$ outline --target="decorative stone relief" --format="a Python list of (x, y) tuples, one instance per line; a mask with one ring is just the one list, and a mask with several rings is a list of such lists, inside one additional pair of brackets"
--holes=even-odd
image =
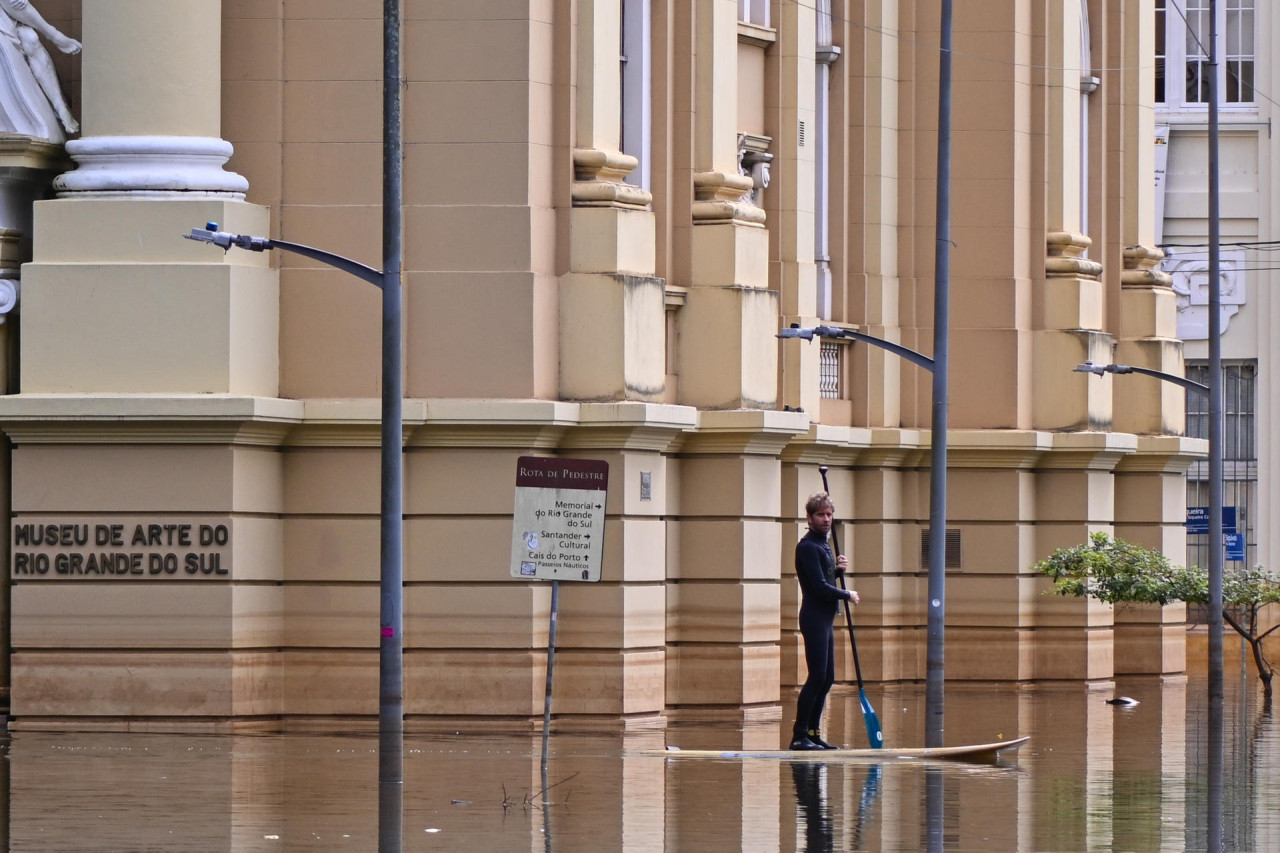
[(0, 227), (0, 324), (4, 324), (18, 304), (20, 285), (21, 244), (22, 232), (16, 228)]
[(770, 137), (740, 132), (738, 139), (738, 158), (740, 174), (751, 178), (752, 182), (750, 197), (753, 204), (760, 206), (762, 190), (768, 187), (770, 180), (770, 171), (773, 154), (768, 151), (772, 141)]
[[(1172, 278), (1172, 287), (1177, 296), (1177, 335), (1184, 340), (1207, 340), (1209, 336), (1209, 260), (1207, 252), (1196, 252), (1168, 256), (1163, 263), (1163, 268)], [(1243, 271), (1244, 253), (1239, 251), (1224, 251), (1220, 258), (1220, 316), (1221, 330), (1225, 333), (1231, 319), (1247, 301), (1245, 276)]]
[(66, 101), (57, 78), (52, 59), (42, 41), (42, 37), (65, 54), (78, 54), (82, 45), (48, 24), (28, 0), (0, 0), (0, 130), (55, 142), (65, 141), (65, 135), (78, 132), (79, 126)]
[(17, 305), (19, 288), (19, 283), (16, 279), (16, 271), (0, 271), (0, 324), (4, 323)]

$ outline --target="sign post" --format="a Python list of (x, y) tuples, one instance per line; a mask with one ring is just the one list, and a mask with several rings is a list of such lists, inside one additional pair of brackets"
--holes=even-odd
[(600, 581), (608, 472), (608, 463), (600, 460), (539, 457), (519, 457), (517, 465), (516, 488), (512, 530), (511, 571), (512, 577), (551, 580), (552, 586), (544, 708), (542, 767), (545, 781), (549, 739), (554, 658), (560, 580), (595, 582)]

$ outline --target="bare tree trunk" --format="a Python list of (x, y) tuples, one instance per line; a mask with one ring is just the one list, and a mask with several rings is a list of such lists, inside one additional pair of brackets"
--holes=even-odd
[[(1269, 701), (1272, 695), (1272, 680), (1274, 673), (1274, 668), (1266, 658), (1263, 648), (1263, 639), (1279, 626), (1274, 627), (1260, 635), (1256, 636), (1229, 613), (1224, 610), (1224, 620), (1243, 638), (1249, 643), (1257, 670), (1264, 689), (1264, 697)], [(1245, 613), (1246, 620), (1252, 625), (1257, 625), (1256, 611)]]

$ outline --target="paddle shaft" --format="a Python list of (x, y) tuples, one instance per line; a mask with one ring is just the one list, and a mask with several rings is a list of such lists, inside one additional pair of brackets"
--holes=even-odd
[[(849, 602), (846, 598), (844, 602), (844, 611), (854, 660), (861, 707), (867, 732), (869, 746), (874, 749), (883, 748), (883, 733), (878, 718), (867, 697), (863, 682)], [(833, 516), (831, 530), (832, 541), (837, 559), (841, 555)], [(827, 480), (827, 466), (820, 466), (819, 470), (823, 481), (824, 489), (829, 499), (830, 492)], [(838, 573), (837, 577), (840, 588), (845, 589), (843, 573)]]
[[(845, 598), (843, 606), (855, 667), (855, 672), (860, 692), (864, 690), (863, 679), (860, 667), (860, 663), (856, 644), (849, 600)], [(834, 518), (831, 530), (832, 543), (837, 559), (841, 554)], [(829, 496), (830, 492), (827, 477), (827, 470), (824, 466), (819, 468), (823, 483), (824, 490)], [(842, 590), (846, 589), (843, 572), (837, 571), (837, 580)]]

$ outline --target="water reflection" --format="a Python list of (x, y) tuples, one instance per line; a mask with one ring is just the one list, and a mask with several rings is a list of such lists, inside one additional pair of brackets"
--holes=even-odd
[[(803, 853), (832, 853), (836, 848), (831, 809), (828, 798), (828, 774), (833, 772), (833, 765), (819, 762), (797, 762), (790, 765), (797, 805), (797, 820), (803, 829), (799, 834), (804, 842), (797, 849)], [(854, 771), (864, 774), (857, 812), (852, 818), (851, 833), (852, 849), (863, 849), (863, 830), (868, 824), (871, 812), (878, 800), (882, 769), (880, 764), (869, 764)], [(839, 766), (835, 765), (835, 772), (839, 773)]]
[[(1033, 739), (1000, 767), (953, 764), (780, 762), (765, 760), (667, 760), (661, 747), (761, 749), (781, 746), (789, 707), (775, 721), (738, 726), (689, 722), (658, 731), (613, 735), (556, 733), (543, 779), (540, 736), (405, 734), (403, 848), (407, 851), (779, 851), (790, 853), (829, 851), (1176, 851), (1210, 848), (1207, 690), (1202, 682), (1121, 684), (1141, 704), (1127, 709), (1104, 704), (1111, 694), (1072, 685), (1008, 686), (948, 685), (946, 743), (975, 743), (1027, 734)], [(0, 851), (210, 850), (375, 850), (378, 837), (378, 739), (365, 735), (211, 736), (41, 734), (17, 732), (7, 741), (0, 779)], [(1227, 686), (1220, 843), (1223, 850), (1280, 850), (1280, 731), (1252, 681)], [(890, 746), (923, 743), (923, 686), (870, 690)], [(831, 696), (826, 727), (831, 740), (862, 746), (862, 718), (856, 690)]]
[(826, 791), (829, 765), (820, 763), (798, 763), (790, 765), (795, 788), (798, 818), (804, 827), (804, 853), (830, 853), (834, 848), (834, 838)]

